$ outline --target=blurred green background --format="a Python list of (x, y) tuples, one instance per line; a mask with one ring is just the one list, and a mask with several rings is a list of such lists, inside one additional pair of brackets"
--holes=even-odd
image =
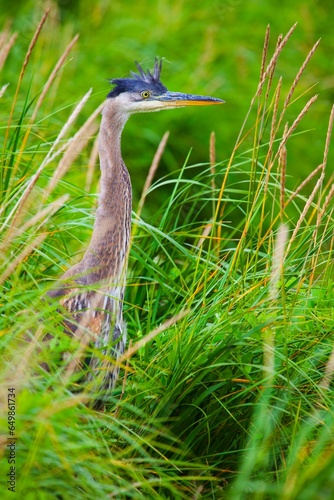
[[(79, 32), (80, 38), (69, 58), (60, 82), (44, 107), (44, 113), (50, 113), (57, 126), (66, 120), (69, 112), (63, 108), (78, 101), (89, 88), (93, 87), (93, 96), (83, 111), (82, 120), (98, 106), (109, 90), (107, 78), (127, 76), (137, 60), (149, 69), (153, 66), (155, 55), (166, 58), (161, 80), (171, 90), (205, 94), (223, 98), (226, 102), (225, 106), (214, 108), (193, 108), (132, 117), (123, 134), (123, 156), (132, 176), (135, 204), (139, 196), (152, 158), (164, 132), (169, 129), (172, 133), (157, 176), (181, 167), (191, 149), (190, 164), (209, 161), (208, 147), (211, 130), (216, 132), (217, 161), (222, 161), (229, 157), (257, 86), (265, 31), (269, 23), (271, 28), (269, 55), (273, 53), (278, 35), (285, 34), (296, 21), (298, 26), (278, 62), (278, 75), (283, 75), (283, 93), (287, 91), (311, 47), (321, 37), (321, 43), (296, 90), (295, 97), (302, 96), (291, 105), (291, 116), (295, 116), (315, 92), (320, 96), (296, 132), (308, 131), (290, 139), (288, 153), (288, 187), (293, 188), (314, 168), (321, 162), (329, 113), (334, 97), (334, 43), (333, 22), (334, 6), (333, 2), (276, 0), (269, 2), (262, 0), (243, 0), (173, 1), (161, 0), (156, 2), (118, 1), (59, 0), (54, 7), (36, 47), (20, 93), (23, 102), (26, 95), (25, 91), (31, 85), (31, 98), (38, 93), (45, 81), (49, 72), (72, 37)], [(1, 1), (0, 18), (2, 27), (7, 23), (20, 35), (6, 63), (0, 84), (9, 82), (10, 86), (3, 100), (12, 98), (25, 53), (47, 2), (32, 0)], [(87, 158), (81, 157), (79, 168), (85, 168), (89, 152)]]

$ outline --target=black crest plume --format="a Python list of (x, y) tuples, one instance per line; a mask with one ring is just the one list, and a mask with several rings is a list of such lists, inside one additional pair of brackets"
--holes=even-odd
[(160, 78), (162, 67), (162, 59), (156, 58), (153, 71), (148, 70), (145, 72), (141, 65), (136, 60), (135, 63), (139, 73), (130, 72), (132, 78), (119, 78), (110, 80), (110, 83), (115, 86), (107, 97), (112, 98), (116, 97), (123, 92), (140, 92), (144, 90), (148, 90), (153, 93), (159, 95), (167, 91), (167, 88), (161, 82)]

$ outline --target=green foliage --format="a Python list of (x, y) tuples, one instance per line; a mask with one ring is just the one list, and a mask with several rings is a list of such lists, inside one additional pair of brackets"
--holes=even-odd
[[(53, 7), (46, 30), (41, 31), (39, 44), (31, 54), (30, 63), (33, 70), (22, 82), (22, 93), (18, 96), (24, 100), (31, 86), (31, 95), (36, 96), (43, 86), (49, 73), (69, 41), (78, 32), (79, 40), (60, 73), (65, 73), (63, 78), (58, 78), (43, 103), (44, 113), (53, 115), (48, 122), (48, 139), (67, 118), (66, 108), (93, 87), (93, 96), (82, 111), (82, 119), (87, 117), (102, 101), (109, 90), (107, 79), (128, 75), (134, 68), (134, 59), (151, 68), (156, 55), (166, 58), (163, 71), (163, 81), (170, 90), (217, 96), (226, 100), (226, 106), (218, 109), (188, 109), (181, 113), (177, 110), (150, 116), (138, 115), (131, 118), (124, 132), (123, 149), (126, 164), (132, 167), (135, 199), (139, 197), (150, 161), (165, 130), (171, 130), (171, 141), (159, 167), (162, 174), (171, 173), (181, 165), (188, 151), (185, 145), (192, 147), (191, 160), (193, 164), (207, 160), (208, 137), (214, 127), (217, 137), (217, 158), (226, 158), (233, 149), (237, 132), (246, 113), (258, 80), (264, 31), (269, 22), (274, 38), (287, 31), (297, 20), (298, 24), (292, 43), (288, 44), (277, 63), (276, 81), (282, 74), (284, 92), (288, 90), (308, 51), (319, 37), (321, 42), (315, 59), (311, 60), (304, 78), (300, 81), (295, 99), (312, 89), (320, 95), (311, 116), (306, 116), (301, 126), (308, 138), (296, 135), (290, 142), (288, 161), (289, 167), (288, 188), (294, 189), (319, 161), (323, 148), (322, 138), (326, 132), (328, 110), (333, 100), (333, 89), (331, 76), (334, 72), (334, 38), (331, 21), (334, 7), (330, 1), (324, 4), (315, 0), (296, 0), (293, 5), (287, 0), (264, 1), (216, 0), (209, 2), (171, 2), (165, 0), (153, 3), (132, 1), (124, 2), (116, 1), (60, 0)], [(6, 65), (6, 77), (3, 82), (11, 85), (2, 99), (12, 99), (17, 79), (30, 39), (41, 17), (41, 3), (34, 0), (17, 0), (12, 4), (8, 2), (0, 9), (0, 26), (10, 21), (13, 31), (18, 31), (18, 42), (9, 55)], [(147, 206), (148, 215), (157, 210), (161, 202), (153, 192)], [(287, 119), (291, 122), (301, 101), (299, 100), (287, 110)], [(305, 140), (313, 144), (305, 156)], [(84, 149), (81, 165), (85, 164), (87, 154)], [(45, 130), (46, 122), (39, 124)]]
[[(275, 50), (276, 41), (266, 38), (260, 84), (254, 83), (254, 94), (244, 122), (229, 127), (234, 145), (224, 161), (216, 163), (215, 154), (220, 157), (211, 140), (211, 164), (178, 160), (186, 155), (183, 121), (174, 126), (180, 141), (174, 152), (166, 153), (168, 165), (143, 195), (144, 210), (133, 213), (133, 241), (130, 256), (127, 292), (124, 308), (132, 344), (123, 362), (123, 375), (105, 412), (94, 411), (87, 405), (95, 389), (87, 384), (82, 391), (70, 391), (77, 382), (70, 367), (79, 347), (62, 332), (62, 311), (44, 299), (45, 292), (66, 267), (79, 257), (90, 237), (97, 182), (94, 148), (101, 91), (82, 98), (106, 55), (101, 52), (87, 64), (82, 63), (89, 42), (86, 37), (79, 49), (67, 46), (74, 24), (79, 31), (84, 18), (89, 26), (107, 28), (103, 17), (119, 14), (121, 7), (116, 1), (109, 10), (104, 2), (96, 2), (87, 15), (85, 2), (76, 3), (77, 19), (60, 23), (53, 10), (30, 49), (21, 73), (23, 45), (19, 38), (13, 46), (5, 67), (5, 80), (12, 84), (1, 91), (1, 187), (0, 294), (1, 404), (1, 498), (11, 498), (6, 475), (9, 470), (9, 411), (15, 411), (16, 492), (19, 498), (35, 499), (66, 498), (142, 498), (173, 499), (205, 498), (311, 500), (332, 498), (334, 489), (333, 403), (333, 190), (328, 169), (332, 114), (326, 137), (330, 107), (316, 134), (321, 150), (306, 141), (303, 123), (314, 116), (313, 97), (302, 95), (309, 86), (308, 64), (300, 73), (291, 62), (287, 83), (278, 79), (277, 68), (296, 35), (291, 32)], [(195, 36), (203, 14), (207, 20), (207, 53), (217, 62), (221, 56), (218, 42), (210, 52), (211, 31), (217, 33), (211, 12), (181, 4), (172, 7), (161, 1), (154, 14), (168, 20), (168, 29), (175, 34), (188, 16), (194, 21), (182, 37)], [(289, 158), (297, 139), (303, 140), (304, 155), (313, 167), (310, 174), (301, 166), (302, 183), (287, 181), (294, 171)], [(194, 79), (208, 82), (204, 93), (215, 93), (222, 81), (211, 79), (211, 62), (203, 56)], [(156, 145), (158, 134), (148, 120), (136, 141)], [(189, 129), (203, 141), (208, 135), (194, 112)], [(132, 60), (149, 36), (146, 28), (126, 56)], [(133, 29), (134, 19), (119, 16), (118, 31)], [(144, 58), (157, 51), (160, 29), (155, 29), (156, 46), (144, 45)], [(196, 67), (194, 53), (188, 53), (179, 69)], [(231, 20), (235, 14), (216, 2), (216, 12)], [(110, 50), (123, 56), (126, 35)], [(52, 71), (63, 50), (67, 54), (56, 72)], [(97, 44), (106, 39), (105, 31), (96, 29)], [(73, 76), (81, 61), (83, 70), (80, 78)], [(213, 128), (224, 127), (216, 114)], [(63, 351), (71, 351), (71, 358), (61, 361)], [(260, 73), (250, 54), (252, 72)], [(159, 210), (152, 209), (152, 200), (159, 200)], [(141, 14), (141, 27), (150, 25)], [(196, 154), (206, 155), (200, 146)]]

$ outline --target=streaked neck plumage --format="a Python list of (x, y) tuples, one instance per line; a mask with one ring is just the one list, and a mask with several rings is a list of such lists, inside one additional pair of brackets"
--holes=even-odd
[(115, 99), (107, 99), (103, 109), (99, 137), (99, 149), (101, 174), (100, 185), (100, 191), (93, 232), (90, 244), (81, 262), (82, 272), (88, 272), (88, 282), (95, 282), (112, 277), (116, 277), (125, 271), (130, 232), (132, 200), (130, 176), (121, 156), (121, 134), (128, 116), (121, 111)]

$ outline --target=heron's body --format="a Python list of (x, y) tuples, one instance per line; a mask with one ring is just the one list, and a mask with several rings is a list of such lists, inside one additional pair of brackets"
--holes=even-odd
[(138, 64), (139, 74), (132, 74), (133, 78), (123, 78), (110, 81), (115, 87), (108, 96), (103, 110), (99, 138), (99, 148), (101, 175), (99, 199), (91, 241), (81, 261), (70, 269), (63, 275), (61, 285), (49, 292), (50, 296), (59, 297), (61, 304), (69, 311), (71, 318), (66, 324), (68, 332), (80, 338), (85, 337), (86, 344), (93, 344), (96, 349), (102, 351), (100, 355), (93, 353), (90, 357), (88, 379), (93, 379), (101, 376), (98, 399), (106, 401), (117, 380), (119, 369), (116, 359), (124, 350), (126, 342), (126, 330), (122, 315), (131, 223), (132, 194), (130, 177), (121, 155), (121, 135), (124, 125), (131, 114), (189, 105), (222, 103), (221, 99), (168, 92), (160, 80), (161, 62), (156, 61), (153, 74), (144, 72)]

